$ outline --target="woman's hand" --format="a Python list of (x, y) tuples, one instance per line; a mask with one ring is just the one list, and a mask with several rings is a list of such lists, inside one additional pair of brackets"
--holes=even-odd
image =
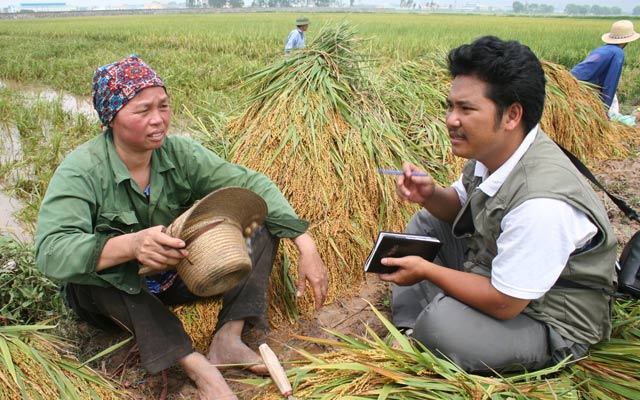
[(301, 297), (304, 293), (306, 286), (306, 281), (308, 281), (313, 290), (316, 307), (318, 311), (323, 305), (327, 294), (328, 286), (328, 278), (327, 269), (318, 252), (315, 243), (309, 234), (305, 233), (293, 239), (294, 243), (298, 249), (299, 253), (298, 278), (296, 296)]
[(155, 270), (162, 271), (169, 269), (177, 264), (179, 261), (188, 256), (188, 252), (185, 248), (186, 244), (183, 240), (171, 236), (165, 233), (166, 228), (160, 225), (136, 232), (117, 236), (111, 238), (106, 242), (96, 266), (96, 271), (100, 271), (132, 260), (137, 259), (139, 263)]
[(134, 256), (140, 263), (153, 269), (161, 271), (168, 269), (176, 265), (184, 258), (188, 256), (188, 252), (185, 248), (186, 244), (183, 240), (167, 235), (165, 226), (155, 226), (132, 234), (131, 243)]

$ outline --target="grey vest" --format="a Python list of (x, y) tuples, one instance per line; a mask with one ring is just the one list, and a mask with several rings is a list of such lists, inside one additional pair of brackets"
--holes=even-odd
[[(560, 277), (566, 280), (583, 284), (590, 287), (614, 289), (616, 284), (615, 262), (617, 242), (605, 209), (594, 191), (552, 140), (539, 129), (536, 139), (517, 164), (495, 196), (489, 197), (477, 188), (482, 178), (474, 177), (475, 161), (468, 161), (463, 170), (463, 183), (469, 195), (453, 225), (454, 236), (466, 237), (469, 248), (465, 270), (487, 276), (491, 275), (492, 260), (497, 255), (497, 239), (501, 233), (500, 222), (507, 213), (525, 201), (534, 198), (550, 198), (564, 201), (585, 213), (598, 228), (598, 232), (592, 241), (592, 245), (585, 251), (572, 253)], [(564, 338), (583, 344), (591, 344), (609, 338), (611, 329), (611, 298), (601, 290), (560, 287), (556, 285), (542, 297), (530, 302), (524, 313), (551, 326)], [(530, 243), (544, 252), (545, 243)]]

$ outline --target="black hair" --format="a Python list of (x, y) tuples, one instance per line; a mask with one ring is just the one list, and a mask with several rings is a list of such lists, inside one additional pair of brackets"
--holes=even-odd
[(523, 108), (523, 121), (526, 134), (540, 121), (543, 112), (545, 95), (545, 77), (543, 68), (539, 60), (530, 48), (516, 41), (504, 41), (494, 36), (485, 36), (477, 39), (470, 44), (463, 45), (450, 51), (448, 55), (449, 72), (453, 78), (459, 75), (465, 75), (474, 76), (488, 84), (489, 90), (485, 95), (496, 104), (497, 110), (496, 120), (499, 121), (507, 107), (515, 103), (520, 103)]

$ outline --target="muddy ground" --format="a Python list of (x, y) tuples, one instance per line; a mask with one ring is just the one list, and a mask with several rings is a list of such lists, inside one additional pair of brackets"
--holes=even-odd
[[(357, 297), (341, 299), (323, 308), (313, 320), (301, 321), (297, 327), (284, 327), (266, 332), (251, 332), (244, 340), (254, 349), (263, 342), (267, 342), (284, 362), (298, 357), (288, 346), (301, 348), (314, 352), (329, 351), (317, 345), (297, 339), (293, 335), (299, 335), (317, 337), (331, 337), (322, 328), (334, 330), (354, 336), (364, 334), (366, 324), (384, 336), (384, 328), (364, 299), (372, 303), (387, 316), (389, 312), (389, 292), (386, 284), (378, 280), (377, 275), (366, 276), (367, 280)], [(195, 387), (179, 368), (173, 368), (156, 376), (146, 376), (140, 368), (135, 353), (128, 346), (99, 363), (98, 368), (124, 384), (135, 399), (196, 399)], [(610, 188), (613, 193), (626, 200), (636, 209), (640, 208), (640, 156), (637, 151), (634, 156), (626, 160), (605, 162), (597, 167), (596, 175), (606, 187)], [(624, 243), (640, 228), (640, 224), (629, 221), (604, 194), (599, 192), (609, 213), (619, 240)], [(240, 399), (260, 398), (261, 389), (237, 381), (255, 376), (242, 370), (233, 369), (222, 372)], [(86, 330), (86, 342), (81, 347), (95, 350), (94, 355), (100, 348), (124, 338), (98, 332), (80, 323), (80, 329)]]

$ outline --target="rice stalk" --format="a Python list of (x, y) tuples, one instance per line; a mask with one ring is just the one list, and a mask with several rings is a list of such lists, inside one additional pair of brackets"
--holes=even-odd
[(84, 400), (89, 398), (96, 399), (116, 399), (131, 398), (128, 394), (122, 391), (100, 374), (81, 364), (72, 356), (72, 346), (63, 339), (46, 332), (56, 326), (45, 324), (0, 326), (0, 386), (0, 398), (9, 400), (28, 399), (42, 399), (46, 400), (55, 398)]
[[(305, 337), (298, 338), (333, 350), (320, 354), (312, 354), (302, 349), (292, 348), (303, 358), (289, 362), (292, 367), (287, 372), (297, 397), (309, 399), (570, 399), (640, 399), (640, 341), (637, 303), (627, 300), (617, 300), (614, 310), (612, 339), (593, 346), (585, 359), (571, 364), (562, 363), (543, 370), (506, 375), (481, 376), (465, 372), (449, 361), (438, 358), (419, 343), (402, 335), (381, 312), (370, 306), (386, 328), (385, 339), (367, 327), (367, 336), (352, 337), (338, 332), (329, 331), (337, 340)], [(271, 380), (255, 380), (245, 382), (264, 387), (264, 391), (253, 398), (266, 400), (279, 398)], [(392, 339), (398, 344), (389, 346)]]
[[(295, 361), (287, 373), (294, 386), (294, 393), (298, 398), (313, 399), (474, 399), (578, 399), (578, 385), (570, 374), (559, 374), (565, 363), (538, 371), (506, 376), (481, 376), (464, 372), (451, 362), (437, 357), (418, 343), (402, 336), (383, 315), (371, 306), (388, 330), (389, 338), (383, 339), (370, 329), (367, 336), (352, 337), (336, 332), (328, 331), (340, 340), (335, 340), (304, 337), (297, 337), (309, 342), (332, 347), (333, 351), (321, 354), (310, 354), (303, 350), (295, 349), (304, 359)], [(273, 399), (278, 398), (270, 381), (251, 380), (253, 384), (265, 385), (265, 390), (253, 399)], [(390, 337), (402, 341), (398, 347), (388, 345)]]

